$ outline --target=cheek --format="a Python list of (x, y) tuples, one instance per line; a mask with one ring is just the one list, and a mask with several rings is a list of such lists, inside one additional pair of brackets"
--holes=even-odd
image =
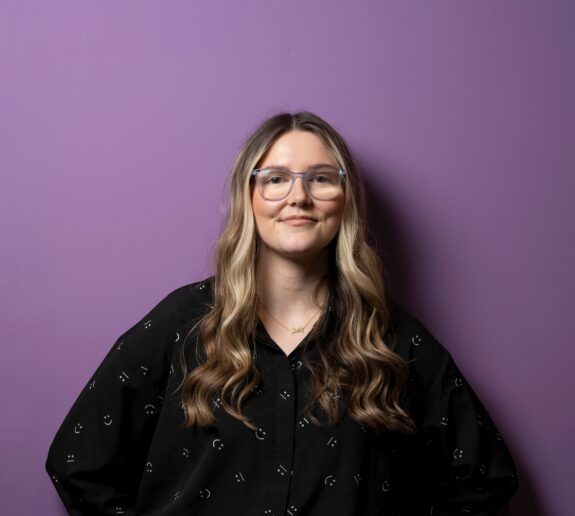
[(274, 206), (270, 206), (270, 204), (262, 200), (257, 193), (252, 193), (252, 210), (255, 220), (257, 226), (271, 222), (271, 218), (275, 215), (276, 210)]

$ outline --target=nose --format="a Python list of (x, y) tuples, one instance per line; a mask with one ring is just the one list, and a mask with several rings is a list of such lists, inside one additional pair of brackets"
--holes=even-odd
[(309, 203), (311, 200), (308, 194), (304, 185), (304, 181), (303, 176), (296, 176), (290, 192), (288, 196), (288, 202), (291, 204), (300, 204), (305, 202)]

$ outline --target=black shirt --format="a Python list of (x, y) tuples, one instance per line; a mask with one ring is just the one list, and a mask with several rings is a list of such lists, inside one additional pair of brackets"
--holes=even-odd
[[(253, 431), (224, 411), (216, 398), (212, 406), (218, 422), (214, 429), (184, 428), (179, 386), (182, 376), (178, 353), (185, 336), (212, 301), (212, 277), (174, 290), (115, 342), (70, 409), (51, 444), (45, 467), (67, 510), (73, 515), (209, 516), (224, 515), (253, 516), (353, 516), (495, 515), (517, 488), (514, 464), (500, 434), (448, 352), (418, 320), (401, 305), (392, 302), (392, 324), (384, 340), (397, 353), (412, 363), (408, 408), (418, 427), (416, 437), (402, 437), (386, 432), (377, 435), (347, 415), (332, 429), (318, 410), (312, 413), (323, 422), (319, 429), (304, 416), (310, 375), (302, 360), (304, 351), (312, 360), (319, 344), (306, 337), (288, 356), (269, 336), (260, 321), (254, 335), (254, 358), (263, 378), (260, 386), (253, 391), (243, 409), (259, 430)], [(329, 310), (318, 337), (325, 346), (333, 335), (333, 312)], [(185, 348), (188, 367), (196, 366), (195, 339), (188, 339)]]

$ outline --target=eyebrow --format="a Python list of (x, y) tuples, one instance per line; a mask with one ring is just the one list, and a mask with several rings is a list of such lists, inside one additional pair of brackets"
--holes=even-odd
[[(334, 168), (338, 168), (337, 165), (334, 165), (330, 163), (319, 163), (311, 166), (306, 169), (307, 170), (313, 170), (326, 167)], [(288, 167), (280, 165), (269, 165), (260, 168), (276, 168), (278, 169), (289, 170)]]

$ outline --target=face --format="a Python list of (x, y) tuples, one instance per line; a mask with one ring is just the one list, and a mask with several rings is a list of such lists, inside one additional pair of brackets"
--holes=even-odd
[[(323, 200), (319, 201), (307, 195), (299, 175), (288, 196), (280, 201), (270, 201), (263, 198), (254, 184), (252, 194), (252, 208), (263, 252), (270, 252), (293, 258), (312, 257), (324, 252), (339, 230), (343, 213), (345, 198), (343, 187), (337, 198), (327, 201)], [(337, 164), (331, 157), (326, 146), (320, 138), (311, 132), (297, 130), (286, 133), (279, 137), (267, 151), (257, 168), (280, 166), (295, 172), (304, 172), (314, 165), (321, 164), (330, 164), (338, 168)], [(294, 216), (306, 217), (298, 219), (287, 219)]]

